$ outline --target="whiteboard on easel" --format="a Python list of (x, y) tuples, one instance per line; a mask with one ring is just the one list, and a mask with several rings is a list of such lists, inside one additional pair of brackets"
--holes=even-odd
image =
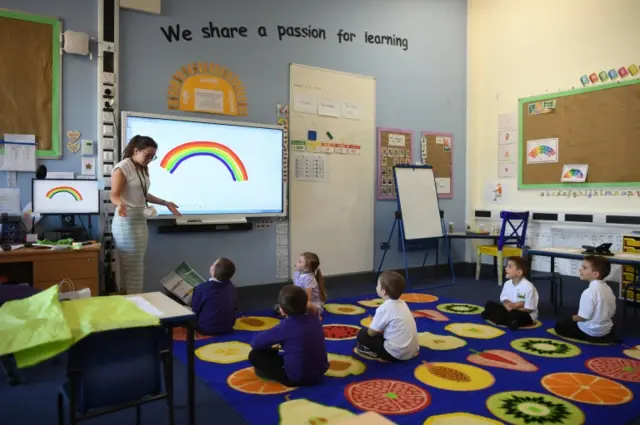
[(433, 168), (426, 166), (395, 166), (394, 171), (398, 197), (398, 203), (402, 216), (402, 223), (405, 239), (409, 240), (442, 237), (443, 231)]

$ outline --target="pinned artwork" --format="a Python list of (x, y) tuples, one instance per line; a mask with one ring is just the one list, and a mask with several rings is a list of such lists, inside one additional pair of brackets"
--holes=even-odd
[(564, 164), (563, 167), (561, 177), (561, 182), (578, 183), (582, 183), (586, 182), (588, 172), (589, 164)]
[(551, 138), (549, 139), (545, 139), (531, 140), (527, 141), (527, 164), (548, 163), (553, 163), (558, 162), (558, 138)]
[(498, 141), (500, 145), (510, 144), (513, 143), (517, 142), (517, 130), (515, 129), (506, 129), (508, 130), (503, 130), (499, 131), (499, 139)]
[(535, 102), (528, 104), (528, 115), (538, 115), (552, 113), (556, 112), (556, 100), (554, 99), (552, 100), (547, 100), (543, 101)]
[(511, 162), (517, 160), (517, 143), (510, 143), (508, 144), (500, 144), (498, 151), (498, 162)]
[(169, 83), (167, 104), (169, 109), (185, 111), (234, 116), (248, 116), (248, 106), (244, 84), (240, 80), (237, 75), (225, 67), (211, 62), (195, 62), (183, 66), (173, 75)]
[(516, 176), (517, 167), (517, 163), (515, 162), (504, 162), (498, 164), (498, 177), (501, 178), (515, 178)]
[(81, 147), (80, 143), (78, 141), (81, 135), (80, 131), (72, 130), (71, 130), (67, 132), (67, 136), (68, 140), (67, 143), (67, 147), (70, 152), (74, 154), (80, 151)]

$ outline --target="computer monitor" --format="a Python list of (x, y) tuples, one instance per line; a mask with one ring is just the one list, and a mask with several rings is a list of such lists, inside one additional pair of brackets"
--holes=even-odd
[(70, 179), (32, 179), (32, 204), (33, 212), (45, 215), (97, 214), (100, 212), (100, 195), (98, 180)]

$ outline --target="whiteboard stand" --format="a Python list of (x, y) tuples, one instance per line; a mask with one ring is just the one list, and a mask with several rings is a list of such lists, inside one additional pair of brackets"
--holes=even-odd
[[(451, 286), (455, 281), (455, 273), (453, 267), (451, 252), (451, 239), (447, 237), (443, 219), (443, 214), (439, 207), (435, 178), (432, 167), (427, 165), (412, 165), (402, 164), (394, 167), (394, 179), (396, 187), (398, 209), (395, 213), (395, 217), (378, 269), (378, 274), (380, 274), (387, 252), (390, 247), (394, 232), (397, 224), (400, 234), (400, 240), (404, 259), (405, 277), (408, 288), (409, 286), (408, 261), (406, 240), (431, 239), (446, 239), (448, 243), (448, 260), (452, 277), (452, 283), (435, 287), (442, 287)], [(428, 247), (422, 263), (423, 268), (428, 257), (429, 249)]]

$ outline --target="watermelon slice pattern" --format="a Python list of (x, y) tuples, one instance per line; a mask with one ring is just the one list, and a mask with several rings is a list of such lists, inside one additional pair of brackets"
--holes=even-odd
[(431, 395), (425, 390), (413, 384), (401, 381), (388, 379), (375, 379), (349, 384), (345, 389), (344, 393), (347, 400), (357, 408), (366, 411), (373, 411), (385, 415), (404, 415), (416, 413), (424, 409), (430, 405), (431, 401)]
[(323, 326), (324, 335), (327, 340), (344, 340), (355, 339), (360, 328), (360, 327), (352, 325), (344, 324), (329, 324)]
[(640, 361), (632, 359), (612, 357), (599, 357), (590, 359), (585, 362), (585, 366), (590, 370), (602, 376), (616, 380), (635, 383), (640, 383)]

